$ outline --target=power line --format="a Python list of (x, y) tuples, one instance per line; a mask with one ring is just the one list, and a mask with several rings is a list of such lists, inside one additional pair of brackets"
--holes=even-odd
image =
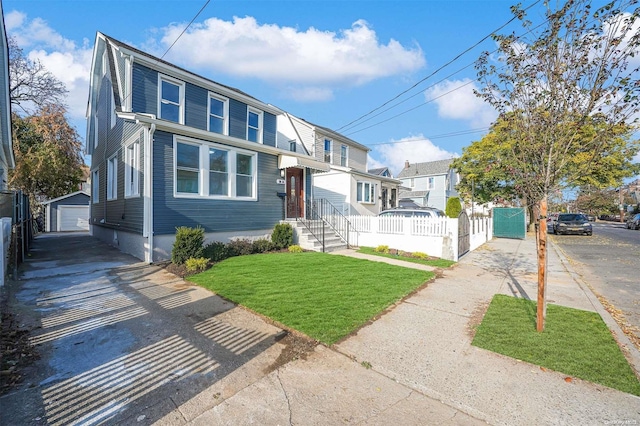
[[(340, 131), (345, 128), (351, 126), (355, 123), (377, 111), (415, 88), (425, 81), (433, 76), (440, 71), (459, 59), (461, 57), (478, 46), (489, 38), (494, 34), (502, 29), (519, 17), (514, 15), (511, 19), (501, 26), (487, 35), (470, 47), (465, 50), (443, 65), (438, 68), (434, 71), (405, 90), (396, 95), (382, 104), (339, 128), (335, 131)], [(524, 12), (537, 4), (542, 0), (537, 0), (526, 8), (525, 7)]]
[(435, 139), (440, 139), (459, 136), (470, 134), (479, 133), (484, 132), (490, 129), (489, 127), (484, 127), (478, 128), (454, 132), (446, 133), (414, 139), (404, 140), (397, 140), (385, 142), (371, 143), (366, 146), (371, 146), (392, 145), (404, 143), (422, 142), (429, 141)]

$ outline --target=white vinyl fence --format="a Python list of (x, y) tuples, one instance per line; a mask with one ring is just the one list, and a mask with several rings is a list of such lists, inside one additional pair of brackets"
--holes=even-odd
[[(458, 219), (390, 216), (347, 216), (354, 230), (350, 232), (349, 239), (350, 244), (358, 246), (376, 247), (380, 245), (386, 245), (390, 248), (410, 252), (422, 252), (428, 255), (456, 261), (460, 258), (458, 246)], [(470, 251), (474, 250), (485, 242), (491, 239), (493, 235), (491, 218), (477, 218), (470, 220), (469, 238), (470, 242)]]

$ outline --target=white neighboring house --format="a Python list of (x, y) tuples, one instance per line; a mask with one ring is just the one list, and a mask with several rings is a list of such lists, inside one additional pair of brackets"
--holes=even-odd
[(399, 193), (399, 199), (409, 199), (422, 206), (433, 207), (445, 211), (447, 202), (449, 198), (458, 196), (455, 186), (459, 183), (459, 175), (451, 166), (453, 159), (448, 159), (429, 162), (411, 164), (406, 160), (404, 169), (399, 173), (398, 178), (402, 183), (403, 190)]
[(376, 215), (382, 211), (396, 206), (400, 181), (393, 178), (386, 168), (376, 170), (380, 174), (367, 171), (367, 161), (369, 148), (353, 140), (330, 129), (303, 120), (288, 113), (278, 116), (278, 133), (277, 144), (278, 148), (304, 153), (330, 165), (330, 171), (323, 173), (317, 173), (312, 176), (312, 194), (307, 194), (307, 198), (326, 199), (345, 215)]

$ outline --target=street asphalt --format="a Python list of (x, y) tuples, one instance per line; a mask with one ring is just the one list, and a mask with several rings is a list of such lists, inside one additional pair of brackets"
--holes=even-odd
[[(171, 425), (196, 424), (285, 424), (444, 425), (640, 424), (640, 397), (577, 379), (566, 380), (566, 375), (471, 346), (473, 324), (496, 293), (536, 299), (536, 274), (535, 239), (494, 239), (462, 259), (433, 282), (345, 340), (329, 348), (318, 344), (309, 355), (277, 367), (276, 360), (285, 348), (280, 339), (284, 333), (257, 316), (184, 281), (155, 266), (146, 265), (86, 235), (63, 235), (38, 236), (31, 256), (12, 292), (14, 311), (33, 329), (32, 338), (42, 357), (26, 374), (24, 385), (0, 399), (1, 424), (148, 424)], [(548, 302), (598, 312), (627, 351), (631, 362), (639, 372), (640, 356), (560, 252), (551, 246), (549, 252)], [(363, 256), (348, 250), (335, 255)]]

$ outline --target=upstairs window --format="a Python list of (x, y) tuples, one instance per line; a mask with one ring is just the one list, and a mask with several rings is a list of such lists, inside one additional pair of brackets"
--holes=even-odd
[(164, 76), (160, 76), (159, 89), (160, 87), (159, 102), (159, 118), (183, 124), (184, 100), (184, 83)]
[(433, 177), (429, 177), (427, 183), (427, 189), (430, 190), (434, 189), (435, 187), (435, 178)]
[(227, 135), (228, 99), (211, 94), (209, 95), (208, 114), (209, 119), (208, 124), (208, 131)]
[(262, 112), (249, 107), (247, 118), (247, 140), (253, 142), (262, 143)]
[(340, 158), (340, 165), (344, 167), (348, 166), (347, 165), (348, 147), (345, 145), (341, 145)]
[(117, 199), (117, 157), (114, 156), (107, 160), (107, 200), (113, 200)]
[(292, 152), (296, 152), (296, 140), (291, 140), (293, 141), (289, 141), (289, 150)]
[(327, 139), (325, 139), (324, 142), (324, 162), (331, 163), (331, 140)]

